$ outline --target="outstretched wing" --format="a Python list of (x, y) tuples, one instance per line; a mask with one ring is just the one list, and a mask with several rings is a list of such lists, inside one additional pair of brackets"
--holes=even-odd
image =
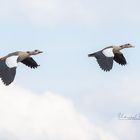
[(126, 65), (127, 63), (126, 59), (125, 58), (122, 53), (115, 53), (114, 55), (114, 59), (118, 64), (122, 65)]
[(4, 84), (7, 85), (11, 84), (14, 80), (16, 73), (16, 67), (14, 67), (10, 68), (6, 65), (5, 60), (0, 60), (0, 77)]
[(37, 68), (39, 66), (32, 57), (29, 57), (25, 59), (20, 62), (31, 68)]
[(110, 71), (112, 69), (113, 65), (113, 58), (105, 58), (103, 59), (97, 59), (97, 61), (101, 69), (105, 71)]
[(94, 57), (96, 58), (99, 65), (102, 70), (106, 71), (110, 71), (112, 69), (113, 65), (113, 57), (107, 57), (101, 52), (103, 51), (99, 51), (99, 52), (94, 53)]

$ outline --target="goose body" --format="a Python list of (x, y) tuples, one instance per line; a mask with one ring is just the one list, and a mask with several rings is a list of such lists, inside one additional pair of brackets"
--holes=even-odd
[(126, 59), (121, 51), (121, 50), (125, 48), (130, 48), (135, 46), (132, 46), (132, 45), (128, 43), (129, 44), (126, 44), (118, 46), (110, 46), (103, 49), (99, 51), (88, 55), (90, 57), (95, 57), (101, 69), (105, 71), (110, 71), (112, 69), (113, 65), (113, 61), (114, 61), (121, 65), (126, 65), (127, 63)]
[(31, 68), (37, 68), (39, 66), (36, 62), (36, 61), (30, 56), (35, 55), (42, 53), (42, 51), (36, 50), (32, 51), (29, 51), (25, 52), (19, 51), (11, 53), (1, 58), (0, 59), (0, 77), (4, 84), (7, 85), (11, 84), (14, 80), (16, 73), (16, 69), (18, 65), (19, 61), (20, 62)]

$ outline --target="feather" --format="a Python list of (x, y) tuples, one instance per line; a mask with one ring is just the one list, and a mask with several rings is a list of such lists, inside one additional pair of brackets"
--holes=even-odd
[(37, 68), (39, 66), (32, 57), (29, 57), (25, 59), (20, 62), (31, 68)]

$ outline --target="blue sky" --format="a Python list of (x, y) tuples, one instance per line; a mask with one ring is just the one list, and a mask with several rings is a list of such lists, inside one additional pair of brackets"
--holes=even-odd
[[(13, 86), (19, 93), (19, 87), (23, 90), (27, 90), (34, 94), (41, 95), (47, 92), (50, 92), (56, 96), (67, 98), (72, 102), (77, 112), (86, 117), (90, 124), (94, 123), (104, 131), (104, 129), (113, 135), (113, 139), (121, 140), (126, 139), (130, 140), (134, 139), (138, 139), (139, 121), (121, 122), (117, 120), (117, 113), (122, 112), (128, 114), (134, 114), (139, 113), (140, 102), (139, 91), (140, 93), (139, 84), (140, 80), (139, 75), (139, 55), (140, 47), (139, 39), (140, 33), (139, 27), (140, 21), (139, 12), (140, 14), (139, 6), (140, 2), (137, 0), (123, 0), (113, 1), (109, 0), (105, 1), (98, 0), (39, 0), (13, 0), (12, 2), (9, 0), (0, 0), (0, 56), (6, 55), (7, 53), (19, 50), (30, 50), (39, 49), (45, 52), (44, 53), (33, 58), (42, 66), (35, 70), (31, 70), (20, 63), (17, 73), (17, 75), (12, 87), (6, 87), (5, 92), (9, 93), (10, 90)], [(111, 72), (107, 73), (102, 71), (94, 59), (86, 57), (90, 53), (111, 45), (123, 44), (125, 43), (130, 43), (134, 45), (135, 49), (125, 49), (123, 52), (128, 62), (128, 66), (122, 67), (115, 63)], [(131, 135), (126, 134), (125, 130), (133, 131)], [(102, 135), (105, 137), (98, 139), (105, 140), (106, 131)], [(50, 140), (58, 140), (55, 138), (50, 138)], [(90, 140), (92, 139), (84, 137), (86, 139)], [(25, 120), (19, 120), (23, 122)], [(12, 135), (16, 135), (16, 132)], [(7, 129), (10, 134), (11, 132)]]

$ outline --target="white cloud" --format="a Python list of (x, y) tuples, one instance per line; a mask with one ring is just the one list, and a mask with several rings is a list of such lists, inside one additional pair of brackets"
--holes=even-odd
[(133, 139), (137, 140), (139, 137), (139, 130), (136, 124), (140, 122), (135, 121), (137, 122), (131, 121), (126, 120), (124, 121), (113, 121), (112, 124), (113, 122), (112, 126), (113, 126), (112, 128), (115, 133), (119, 138), (121, 140), (127, 139), (128, 140), (135, 140)]
[(26, 140), (46, 140), (44, 139), (53, 140), (104, 140), (108, 139), (117, 140), (111, 133), (104, 130), (94, 125), (88, 121), (89, 120), (75, 110), (72, 102), (68, 99), (58, 95), (48, 92), (44, 94), (36, 94), (13, 85), (6, 87), (1, 84), (0, 87), (0, 140)]

